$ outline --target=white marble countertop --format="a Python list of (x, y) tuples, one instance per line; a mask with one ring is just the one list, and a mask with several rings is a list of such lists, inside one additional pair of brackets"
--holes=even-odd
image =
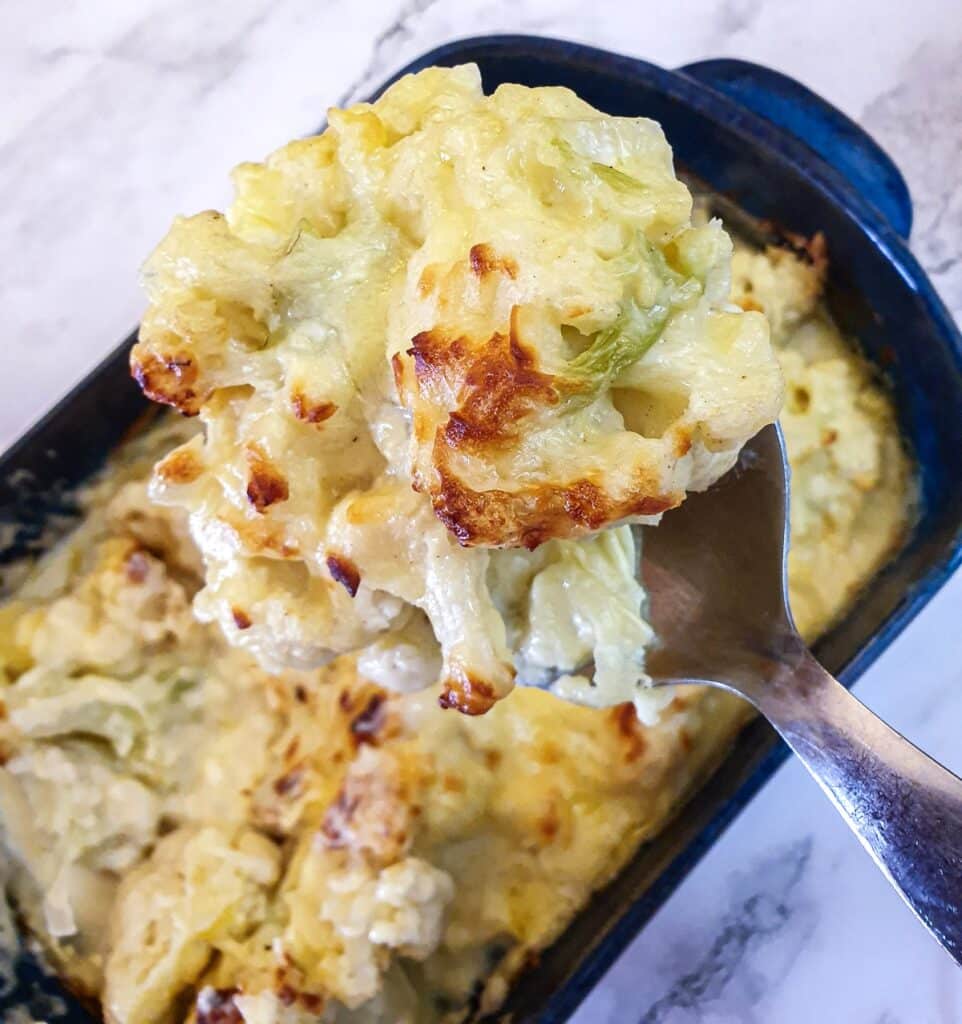
[[(176, 212), (223, 204), (227, 194), (227, 170), (240, 159), (255, 158), (317, 125), (329, 104), (362, 95), (403, 62), (449, 38), (497, 31), (525, 31), (591, 42), (670, 66), (709, 56), (738, 56), (768, 64), (801, 79), (869, 128), (894, 157), (909, 180), (916, 211), (913, 246), (956, 316), (962, 318), (962, 8), (956, 0), (706, 0), (660, 5), (614, 0), (166, 0), (77, 2), (5, 0), (0, 66), (0, 293), (6, 336), (0, 352), (0, 448), (9, 442), (128, 332), (141, 310), (136, 268)], [(962, 975), (911, 918), (799, 765), (787, 763), (730, 828), (579, 1010), (577, 1024), (638, 1021), (647, 1024), (810, 1024), (951, 1024), (962, 1021)], [(962, 772), (962, 628), (962, 574), (956, 577), (856, 687), (860, 698), (956, 770)]]

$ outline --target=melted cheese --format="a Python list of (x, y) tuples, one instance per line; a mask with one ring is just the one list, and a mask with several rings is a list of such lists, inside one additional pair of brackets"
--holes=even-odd
[(780, 420), (792, 469), (789, 586), (792, 611), (801, 633), (810, 637), (820, 634), (847, 608), (863, 586), (900, 544), (914, 513), (915, 493), (910, 464), (902, 446), (891, 400), (879, 386), (873, 367), (853, 354), (852, 344), (844, 338), (819, 300), (825, 266), (821, 244), (814, 245), (814, 256), (806, 259), (781, 248), (760, 252), (739, 245), (733, 260), (733, 297), (736, 302), (765, 313), (772, 324), (773, 338), (786, 381), (786, 402)]
[[(517, 669), (548, 653), (553, 638), (532, 636), (542, 622), (579, 635), (579, 648), (550, 666), (568, 671), (592, 652), (602, 668), (593, 685), (582, 679), (562, 688), (568, 697), (599, 705), (635, 699), (646, 718), (657, 710), (643, 688), (641, 607), (627, 608), (633, 563), (578, 539), (625, 521), (651, 521), (728, 470), (743, 442), (777, 414), (783, 389), (763, 317), (727, 305), (731, 243), (718, 222), (692, 227), (690, 194), (674, 174), (670, 151), (660, 127), (647, 119), (606, 117), (565, 89), (505, 86), (485, 98), (476, 67), (428, 70), (398, 82), (375, 103), (332, 112), (324, 135), (287, 145), (262, 164), (239, 167), (231, 209), (178, 220), (143, 269), (149, 302), (131, 368), (149, 396), (202, 418), (206, 431), (159, 464), (154, 497), (191, 512), (191, 528), (207, 567), (195, 610), (268, 667), (310, 667), (373, 644), (399, 668), (412, 622), (430, 624), (441, 658), (419, 658), (414, 676), (391, 676), (405, 690), (443, 679), (446, 703), (474, 715), (511, 691)], [(582, 608), (613, 585), (631, 628), (616, 633), (578, 617)], [(488, 549), (532, 549), (553, 542), (552, 565), (579, 566), (577, 586), (535, 554)], [(506, 594), (509, 578), (524, 589)]]

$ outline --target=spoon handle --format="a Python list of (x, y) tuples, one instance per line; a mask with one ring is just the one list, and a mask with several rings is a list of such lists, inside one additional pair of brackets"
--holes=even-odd
[(761, 691), (754, 694), (755, 703), (805, 765), (901, 896), (956, 962), (962, 965), (962, 781), (898, 734), (848, 692), (805, 650), (799, 650), (798, 657)]

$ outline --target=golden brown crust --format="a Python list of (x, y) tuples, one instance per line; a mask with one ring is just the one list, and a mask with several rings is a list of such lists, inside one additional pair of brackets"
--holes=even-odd
[[(465, 337), (451, 337), (438, 328), (415, 335), (408, 353), (413, 359), (417, 387), (423, 399), (443, 385), (457, 387), (458, 403), (435, 434), (432, 447), (433, 479), (429, 482), (416, 472), (414, 489), (429, 490), (435, 514), (462, 546), (495, 546), (535, 548), (549, 539), (576, 537), (630, 516), (655, 516), (681, 503), (684, 494), (661, 494), (658, 480), (640, 471), (626, 497), (613, 497), (598, 480), (583, 477), (564, 484), (534, 484), (511, 491), (497, 488), (478, 490), (465, 483), (453, 467), (454, 456), (469, 455), (483, 460), (516, 444), (524, 431), (524, 418), (560, 403), (573, 385), (538, 369), (536, 355), (521, 341), (516, 306), (507, 333), (497, 332), (481, 345)], [(430, 443), (431, 421), (417, 410), (412, 420), (416, 440)], [(392, 362), (399, 392), (404, 384), (403, 367), (397, 359)], [(689, 437), (678, 440), (678, 456), (685, 454), (692, 444)]]
[(396, 392), (399, 398), (403, 395), (405, 387), (405, 380), (404, 363), (401, 357), (400, 353), (394, 353), (391, 358), (391, 365), (395, 386)]
[(155, 472), (158, 477), (166, 483), (174, 485), (184, 485), (195, 482), (204, 472), (204, 466), (193, 448), (183, 446), (173, 450), (156, 465)]
[(361, 575), (355, 563), (344, 555), (333, 552), (327, 555), (326, 564), (332, 578), (343, 586), (352, 598), (355, 597), (361, 581)]
[(562, 822), (556, 802), (552, 801), (545, 812), (535, 823), (535, 828), (543, 845), (548, 845), (555, 841), (561, 830)]
[(493, 273), (502, 273), (513, 280), (517, 278), (518, 270), (516, 261), (509, 257), (498, 256), (490, 245), (483, 243), (472, 246), (469, 255), (469, 261), (472, 272), (481, 279)]
[(647, 745), (644, 728), (638, 718), (633, 703), (627, 702), (610, 708), (607, 712), (614, 725), (616, 732), (623, 741), (625, 749), (625, 760), (629, 763), (636, 761), (644, 755)]
[(195, 359), (185, 351), (158, 352), (146, 346), (144, 342), (139, 342), (131, 349), (130, 366), (132, 375), (146, 396), (154, 401), (174, 407), (187, 416), (196, 416), (207, 396), (197, 389), (199, 374)]
[(285, 527), (281, 524), (265, 519), (250, 519), (237, 515), (223, 515), (220, 520), (233, 529), (246, 549), (252, 552), (269, 551), (284, 559), (295, 559), (301, 554), (298, 545), (287, 538)]
[(444, 682), (442, 691), (438, 699), (438, 705), (444, 709), (453, 709), (470, 716), (484, 715), (496, 703), (498, 698), (493, 687), (489, 683), (469, 675), (459, 680), (449, 679)]
[(295, 798), (300, 795), (304, 787), (305, 775), (303, 767), (299, 765), (292, 768), (276, 779), (273, 784), (273, 790), (277, 796), (288, 798)]
[(463, 337), (451, 338), (438, 328), (416, 334), (407, 353), (413, 357), (418, 386), (422, 391), (441, 382), (457, 382), (460, 386), (460, 403), (450, 414), (440, 435), (449, 448), (479, 454), (498, 446), (505, 446), (519, 437), (524, 417), (549, 405), (557, 405), (560, 397), (555, 378), (536, 369), (537, 358), (522, 342), (517, 331), (517, 317), (513, 314), (508, 334), (496, 332), (488, 341), (478, 345)]
[(679, 505), (684, 495), (651, 496), (648, 481), (640, 480), (632, 496), (620, 501), (611, 498), (602, 487), (588, 479), (578, 480), (564, 487), (534, 486), (512, 492), (496, 489), (480, 492), (466, 486), (455, 476), (443, 469), (438, 473), (442, 484), (432, 499), (436, 514), (462, 546), (498, 546), (523, 547), (532, 550), (549, 539), (574, 537), (597, 530), (609, 523), (633, 516), (655, 516)]
[(289, 499), (289, 488), (286, 480), (259, 445), (250, 444), (244, 449), (249, 468), (249, 474), (246, 492), (248, 500), (258, 513), (263, 513), (272, 505)]
[(676, 457), (681, 458), (688, 454), (692, 447), (692, 438), (690, 432), (686, 430), (680, 429), (675, 434), (675, 453)]
[(411, 843), (411, 816), (415, 814), (408, 785), (401, 778), (396, 759), (389, 757), (386, 763), (375, 761), (362, 766), (362, 759), (354, 761), (334, 801), (328, 806), (321, 824), (320, 836), (327, 849), (348, 849), (367, 852), (380, 863), (390, 863), (404, 854)]
[(315, 425), (321, 424), (333, 416), (339, 408), (335, 403), (328, 401), (314, 402), (302, 393), (298, 391), (291, 396), (291, 407), (293, 414), (299, 421)]

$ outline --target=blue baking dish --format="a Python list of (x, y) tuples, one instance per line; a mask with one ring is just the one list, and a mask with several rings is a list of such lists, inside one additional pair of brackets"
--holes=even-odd
[[(663, 124), (681, 170), (707, 185), (731, 209), (789, 233), (826, 235), (831, 261), (828, 300), (842, 327), (860, 338), (866, 352), (891, 380), (902, 431), (918, 463), (922, 497), (916, 526), (902, 551), (876, 578), (849, 615), (816, 645), (819, 658), (849, 686), (922, 608), (958, 565), (962, 554), (962, 337), (906, 244), (913, 211), (905, 183), (890, 159), (857, 125), (798, 83), (765, 68), (734, 60), (704, 61), (671, 72), (642, 61), (567, 42), (518, 35), (456, 41), (422, 56), (400, 74), (436, 64), (478, 63), (488, 90), (503, 82), (570, 86), (592, 104), (612, 114), (651, 116)], [(566, 1019), (606, 969), (788, 753), (767, 725), (756, 720), (743, 730), (726, 759), (661, 835), (640, 849), (622, 873), (592, 899), (556, 944), (520, 979), (499, 1017), (520, 1021), (559, 1022)], [(0, 459), (0, 535), (9, 539), (0, 553), (0, 566), (50, 543), (74, 513), (69, 495), (146, 412), (147, 404), (127, 376), (128, 340)], [(14, 980), (0, 995), (0, 1011), (22, 1006), (38, 1019), (91, 1020), (91, 1011), (59, 988), (28, 952), (16, 959)]]

